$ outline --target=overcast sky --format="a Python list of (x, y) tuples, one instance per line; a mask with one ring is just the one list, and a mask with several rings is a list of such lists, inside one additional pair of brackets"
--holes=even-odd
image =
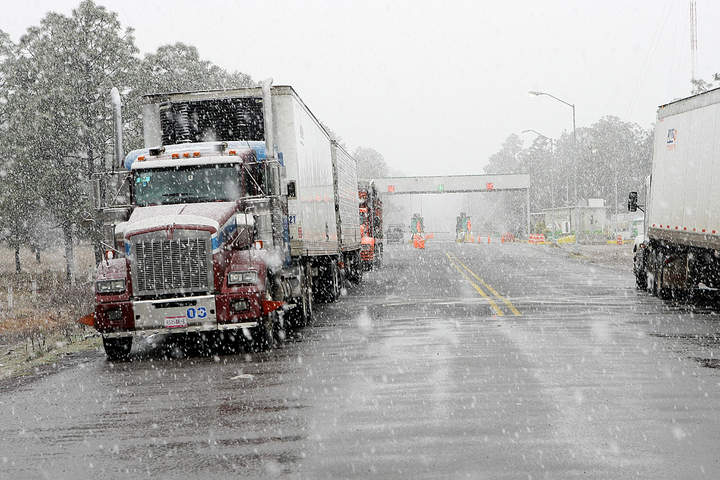
[[(651, 126), (657, 105), (690, 94), (689, 0), (603, 1), (401, 1), (196, 1), (109, 0), (98, 2), (119, 13), (123, 25), (135, 27), (138, 48), (147, 53), (166, 43), (183, 42), (197, 46), (202, 56), (228, 69), (244, 71), (256, 79), (273, 78), (276, 84), (291, 84), (319, 118), (337, 132), (351, 148), (361, 145), (378, 149), (396, 170), (415, 175), (482, 173), (482, 167), (509, 134), (532, 128), (552, 137), (571, 127), (571, 109), (546, 97), (530, 97), (528, 90), (544, 90), (577, 105), (577, 126), (587, 126), (606, 114)], [(720, 29), (714, 28), (720, 18), (720, 2), (698, 0), (698, 77), (707, 78), (720, 69)], [(69, 14), (78, 1), (58, 0), (4, 2), (0, 26), (16, 40), (50, 9)]]

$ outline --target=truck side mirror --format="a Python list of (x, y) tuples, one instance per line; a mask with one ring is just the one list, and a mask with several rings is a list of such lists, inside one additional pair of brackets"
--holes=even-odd
[(295, 181), (291, 181), (287, 183), (287, 194), (288, 198), (296, 198), (296, 185)]
[(627, 207), (629, 212), (636, 212), (638, 209), (638, 193), (634, 191), (629, 193), (628, 203)]

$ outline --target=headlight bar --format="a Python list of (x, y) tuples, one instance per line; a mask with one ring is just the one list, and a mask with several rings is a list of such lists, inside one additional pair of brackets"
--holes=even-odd
[(121, 293), (125, 292), (126, 286), (125, 279), (114, 279), (112, 280), (101, 280), (96, 282), (96, 292), (100, 294)]
[(257, 284), (258, 279), (258, 275), (256, 271), (237, 271), (228, 273), (227, 282), (228, 285), (253, 284)]

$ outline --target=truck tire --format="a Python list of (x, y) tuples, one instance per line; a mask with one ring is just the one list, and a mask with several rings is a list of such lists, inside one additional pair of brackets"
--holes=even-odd
[(637, 289), (642, 291), (646, 291), (647, 289), (647, 274), (643, 269), (635, 274), (636, 286)]
[(312, 323), (314, 314), (313, 309), (313, 300), (312, 283), (306, 280), (306, 287), (303, 288), (302, 292), (302, 296), (299, 300), (299, 303), (295, 310), (296, 320), (296, 326), (306, 326)]
[(290, 324), (292, 328), (300, 328), (312, 323), (313, 317), (313, 300), (312, 278), (310, 274), (310, 266), (305, 266), (302, 271), (301, 286), (301, 296), (295, 299), (296, 307), (289, 312), (290, 316)]
[(361, 280), (362, 276), (362, 270), (361, 261), (360, 257), (359, 252), (351, 253), (348, 259), (348, 278), (351, 284), (359, 284)]
[(660, 261), (656, 268), (656, 273), (654, 285), (654, 294), (659, 298), (663, 300), (668, 300), (672, 297), (672, 293), (671, 289), (664, 286), (664, 262)]
[(643, 291), (647, 290), (648, 285), (647, 278), (647, 273), (645, 267), (645, 263), (643, 253), (636, 251), (633, 258), (634, 264), (634, 271), (636, 282), (636, 288)]
[(342, 274), (338, 265), (337, 261), (333, 260), (330, 267), (331, 271), (330, 288), (331, 301), (333, 302), (338, 300), (340, 296), (343, 285), (342, 278)]
[(272, 312), (262, 318), (260, 323), (254, 330), (253, 335), (253, 350), (259, 352), (269, 350), (275, 346), (275, 331), (277, 320), (277, 312)]
[(107, 360), (112, 361), (127, 361), (129, 358), (133, 340), (132, 337), (110, 338), (103, 337), (103, 344)]
[(317, 292), (318, 300), (324, 303), (332, 303), (339, 298), (341, 286), (340, 272), (335, 259), (332, 259), (320, 268), (321, 274), (317, 279)]
[(373, 262), (373, 269), (376, 268), (381, 268), (383, 264), (383, 246), (384, 245), (380, 244), (378, 249), (376, 250)]

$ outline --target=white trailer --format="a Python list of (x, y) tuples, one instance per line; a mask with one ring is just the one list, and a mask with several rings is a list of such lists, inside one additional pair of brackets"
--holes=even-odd
[(337, 223), (338, 227), (337, 235), (340, 240), (340, 247), (343, 252), (356, 251), (360, 249), (361, 241), (360, 222), (358, 208), (358, 186), (357, 161), (344, 150), (336, 141), (332, 143), (332, 156), (336, 199), (335, 199)]
[(683, 295), (699, 289), (720, 288), (720, 259), (720, 189), (714, 188), (720, 177), (720, 88), (677, 101), (658, 107), (655, 131), (652, 173), (645, 205), (637, 205), (637, 193), (631, 193), (629, 207), (631, 211), (644, 207), (646, 235), (635, 245), (635, 272), (638, 286), (661, 296)]
[[(333, 149), (331, 136), (290, 86), (272, 86), (271, 91), (273, 137), (282, 167), (281, 193), (287, 196), (291, 255), (296, 256), (319, 256), (339, 254), (341, 250), (336, 223), (333, 165)], [(144, 107), (144, 138), (146, 149), (167, 143), (162, 130), (168, 110), (173, 104), (216, 102), (220, 111), (226, 103), (245, 100), (247, 132), (242, 136), (250, 140), (263, 140), (259, 124), (253, 128), (253, 121), (261, 117), (262, 88), (258, 87), (213, 91), (148, 95)], [(203, 128), (202, 119), (188, 125), (191, 135)], [(218, 132), (212, 131), (202, 132), (205, 139), (213, 140)], [(181, 143), (182, 139), (173, 138), (175, 142)]]

